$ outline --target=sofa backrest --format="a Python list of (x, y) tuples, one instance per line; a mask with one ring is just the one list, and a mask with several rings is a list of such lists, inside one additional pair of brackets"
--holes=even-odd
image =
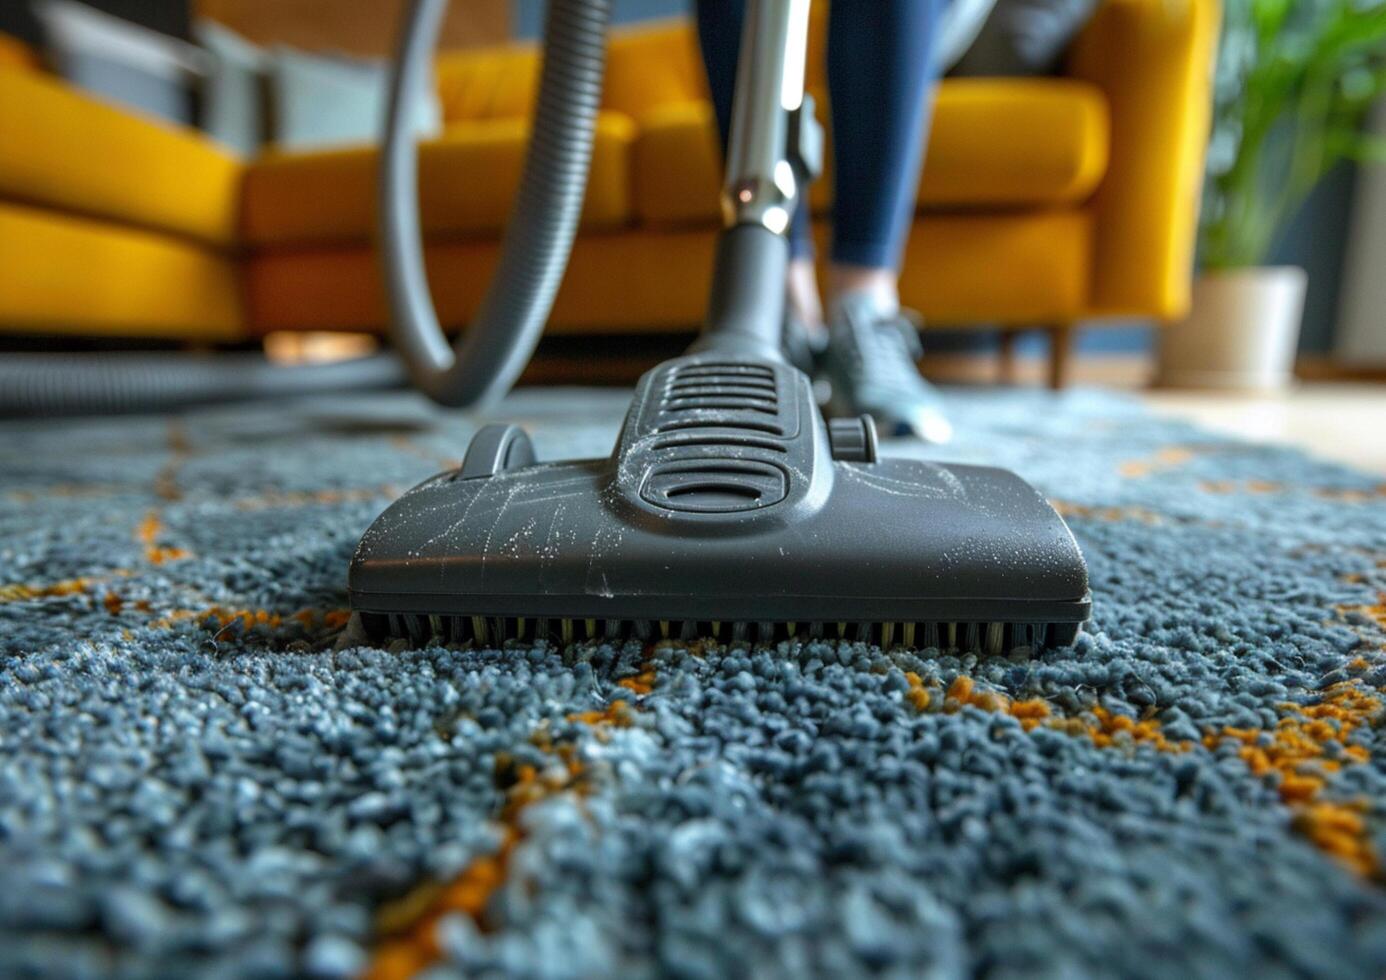
[(634, 29), (614, 32), (608, 46), (608, 57), (603, 100), (605, 108), (623, 112), (637, 119), (652, 108), (669, 103), (695, 101), (707, 98), (707, 87), (696, 32), (688, 19), (660, 21)]
[[(648, 23), (636, 28), (614, 32), (609, 47), (606, 89), (606, 107), (636, 116), (657, 106), (671, 103), (707, 100), (708, 90), (696, 30), (688, 18), (676, 18)], [(820, 99), (825, 91), (826, 4), (812, 4), (810, 15), (810, 29), (805, 75), (805, 88)]]
[(445, 126), (461, 122), (522, 117), (531, 113), (538, 81), (539, 59), (537, 48), (530, 43), (444, 52), (435, 61), (436, 85)]
[[(612, 32), (609, 45), (602, 107), (637, 118), (660, 105), (707, 100), (707, 87), (695, 29), (688, 17), (655, 21)], [(434, 65), (444, 124), (489, 119), (522, 117), (530, 113), (536, 92), (540, 62), (538, 46), (531, 43), (465, 50), (441, 54)], [(814, 4), (806, 77), (808, 89), (821, 98), (823, 88), (824, 5)]]

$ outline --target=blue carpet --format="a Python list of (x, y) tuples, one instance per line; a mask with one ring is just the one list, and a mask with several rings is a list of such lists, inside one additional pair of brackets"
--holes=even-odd
[[(152, 976), (407, 975), (611, 976), (884, 975), (1381, 976), (1386, 970), (1386, 904), (1378, 860), (1386, 845), (1386, 735), (1379, 726), (1385, 677), (1386, 491), (1378, 481), (1288, 450), (1245, 445), (1152, 417), (1114, 395), (1017, 392), (952, 395), (959, 436), (948, 457), (1012, 465), (1062, 506), (1091, 564), (1096, 620), (1077, 646), (1034, 657), (961, 657), (824, 642), (766, 648), (692, 646), (381, 650), (362, 646), (343, 616), (345, 567), (359, 533), (393, 496), (460, 455), (476, 419), (437, 415), (410, 397), (384, 396), (150, 418), (0, 425), (0, 975)], [(522, 393), (498, 415), (528, 424), (543, 458), (607, 453), (625, 402), (620, 393)]]

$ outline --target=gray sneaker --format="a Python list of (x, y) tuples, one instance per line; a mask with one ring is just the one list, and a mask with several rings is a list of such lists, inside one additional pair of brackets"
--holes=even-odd
[(789, 362), (796, 368), (813, 377), (821, 363), (826, 347), (827, 342), (822, 329), (812, 333), (805, 323), (788, 309), (786, 304), (782, 330), (782, 349)]
[(922, 354), (916, 320), (907, 311), (884, 316), (868, 297), (848, 297), (834, 305), (829, 324), (829, 345), (824, 361), (824, 373), (833, 388), (829, 408), (834, 415), (871, 414), (885, 436), (913, 435), (929, 443), (946, 443), (952, 438), (952, 427), (943, 412), (941, 396), (919, 374), (916, 363)]

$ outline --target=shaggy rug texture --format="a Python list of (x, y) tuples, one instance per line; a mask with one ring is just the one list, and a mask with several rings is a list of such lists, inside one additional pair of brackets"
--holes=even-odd
[[(396, 494), (458, 459), (478, 418), (439, 414), (404, 395), (198, 412), (184, 417), (0, 424), (0, 976), (430, 976), (1128, 975), (1381, 977), (1386, 971), (1386, 734), (1380, 726), (1386, 675), (1386, 486), (1289, 450), (1243, 444), (1154, 417), (1115, 395), (1014, 392), (950, 395), (959, 438), (946, 454), (900, 443), (890, 450), (1009, 465), (1040, 487), (1067, 516), (1091, 566), (1095, 620), (1073, 648), (989, 658), (831, 642), (719, 647), (712, 643), (376, 649), (364, 644), (345, 614), (345, 567), (360, 532)], [(625, 403), (622, 393), (523, 392), (494, 415), (530, 426), (542, 459), (608, 453)]]

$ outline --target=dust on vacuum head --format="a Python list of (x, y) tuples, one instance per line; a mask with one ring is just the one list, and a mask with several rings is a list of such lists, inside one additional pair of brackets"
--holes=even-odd
[(821, 420), (806, 376), (774, 361), (704, 352), (668, 361), (643, 376), (611, 458), (536, 464), (527, 436), (517, 427), (489, 426), (475, 437), (461, 469), (431, 478), (396, 501), (364, 534), (349, 571), (350, 600), (371, 636), (497, 644), (507, 639), (700, 638), (767, 641), (792, 636), (846, 637), (882, 645), (999, 652), (1072, 643), (1090, 610), (1086, 567), (1068, 527), (1042, 497), (1019, 477), (1002, 469), (879, 457), (869, 420)]

